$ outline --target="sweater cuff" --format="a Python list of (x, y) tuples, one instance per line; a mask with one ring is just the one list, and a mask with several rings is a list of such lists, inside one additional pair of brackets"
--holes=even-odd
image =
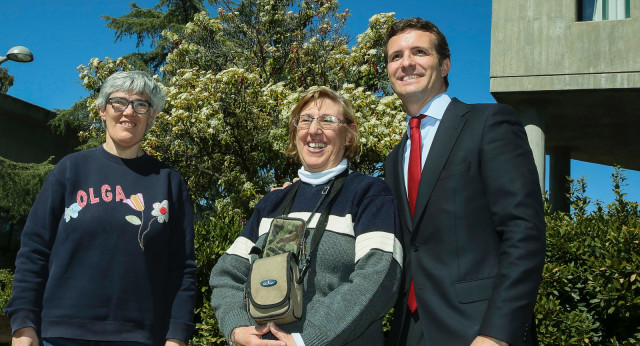
[(35, 329), (38, 334), (40, 333), (40, 311), (21, 310), (17, 310), (11, 315), (10, 322), (12, 329), (12, 335), (17, 330), (22, 328), (31, 327)]
[(308, 340), (305, 343), (306, 346), (313, 346), (317, 345), (319, 346), (331, 344), (331, 339), (327, 337), (332, 334), (328, 332), (323, 329), (323, 328), (316, 324), (307, 322), (308, 326), (304, 332), (299, 335), (304, 339), (302, 340)]
[(249, 317), (247, 312), (243, 309), (237, 309), (226, 312), (225, 310), (224, 318), (219, 318), (218, 321), (220, 329), (225, 337), (228, 338), (232, 330), (237, 327), (242, 326), (254, 326), (258, 324), (255, 321)]
[(175, 320), (171, 320), (169, 325), (169, 329), (166, 335), (166, 339), (174, 339), (181, 340), (188, 343), (195, 328), (195, 324), (188, 322)]

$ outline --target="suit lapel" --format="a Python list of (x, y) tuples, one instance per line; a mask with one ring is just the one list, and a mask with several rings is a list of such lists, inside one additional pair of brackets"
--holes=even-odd
[(412, 224), (414, 229), (425, 210), (435, 185), (457, 139), (460, 132), (463, 127), (466, 120), (465, 116), (469, 110), (469, 106), (454, 98), (448, 106), (444, 114), (433, 141), (421, 174), (421, 178), (419, 186), (414, 218)]
[(388, 182), (394, 192), (396, 192), (395, 196), (400, 212), (400, 216), (403, 220), (405, 225), (411, 225), (412, 223), (405, 186), (404, 176), (403, 155), (408, 138), (406, 132), (401, 141), (389, 155), (387, 162), (386, 173), (386, 177), (388, 178)]

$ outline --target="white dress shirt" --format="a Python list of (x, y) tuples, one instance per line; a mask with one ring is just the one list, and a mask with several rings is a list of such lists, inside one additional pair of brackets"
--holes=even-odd
[[(423, 107), (419, 114), (424, 114), (428, 116), (421, 120), (420, 127), (422, 143), (421, 167), (423, 167), (427, 157), (438, 127), (445, 111), (452, 99), (445, 93), (441, 93), (436, 96)], [(406, 119), (407, 123), (407, 134), (409, 138), (406, 143), (403, 164), (403, 169), (405, 188), (408, 194), (407, 182), (408, 180), (408, 166), (411, 147), (410, 129), (408, 123), (411, 116), (407, 115)]]

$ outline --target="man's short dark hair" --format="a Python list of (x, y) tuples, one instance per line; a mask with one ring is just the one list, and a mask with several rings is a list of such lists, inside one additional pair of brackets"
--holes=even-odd
[[(391, 38), (408, 30), (417, 30), (427, 32), (433, 34), (435, 37), (435, 48), (439, 63), (441, 66), (445, 59), (450, 59), (451, 56), (447, 40), (443, 33), (439, 30), (437, 26), (431, 22), (418, 17), (413, 17), (400, 20), (391, 25), (388, 30), (384, 44), (384, 51), (385, 63), (388, 63), (388, 53), (387, 49), (389, 41)], [(447, 76), (444, 77), (445, 86), (448, 88), (449, 84)]]

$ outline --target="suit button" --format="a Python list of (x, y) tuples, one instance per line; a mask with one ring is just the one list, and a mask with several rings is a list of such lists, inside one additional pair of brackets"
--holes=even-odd
[(407, 295), (408, 292), (406, 288), (402, 288), (401, 293), (402, 297), (403, 296)]
[(413, 252), (415, 252), (419, 251), (419, 247), (421, 247), (417, 244), (412, 244), (411, 248)]

